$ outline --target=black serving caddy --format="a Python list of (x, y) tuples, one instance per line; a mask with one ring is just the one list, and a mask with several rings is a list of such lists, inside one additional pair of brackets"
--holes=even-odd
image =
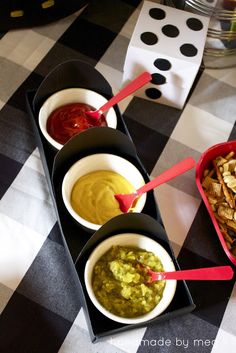
[(47, 142), (41, 132), (38, 123), (38, 113), (42, 104), (49, 96), (58, 91), (67, 88), (82, 87), (98, 92), (108, 99), (112, 97), (112, 90), (109, 84), (101, 74), (92, 66), (79, 60), (72, 60), (59, 65), (45, 78), (37, 90), (26, 92), (27, 110), (32, 121), (45, 173), (54, 203), (63, 242), (65, 246), (79, 289), (79, 299), (84, 309), (92, 342), (96, 341), (105, 336), (137, 327), (153, 324), (192, 311), (195, 307), (186, 283), (178, 280), (175, 296), (169, 307), (160, 315), (151, 321), (140, 324), (127, 325), (118, 323), (103, 316), (90, 301), (85, 288), (83, 272), (87, 258), (97, 244), (111, 235), (123, 233), (137, 233), (146, 235), (160, 242), (171, 256), (178, 270), (179, 266), (175, 258), (162, 222), (161, 216), (152, 191), (148, 192), (145, 206), (141, 214), (136, 213), (117, 216), (105, 224), (97, 231), (92, 233), (77, 223), (70, 215), (64, 205), (61, 192), (62, 181), (65, 174), (72, 164), (84, 156), (96, 153), (112, 153), (125, 158), (134, 164), (141, 172), (146, 182), (150, 180), (146, 171), (137, 155), (136, 150), (118, 107), (114, 106), (117, 116), (117, 129), (106, 127), (98, 127), (92, 128), (74, 137), (67, 142), (59, 152)]

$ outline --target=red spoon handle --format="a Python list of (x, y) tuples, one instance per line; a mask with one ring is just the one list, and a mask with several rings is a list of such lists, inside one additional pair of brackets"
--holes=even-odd
[(144, 72), (123, 88), (119, 93), (114, 96), (106, 103), (100, 108), (99, 107), (99, 112), (103, 112), (102, 113), (106, 111), (111, 107), (113, 106), (137, 90), (150, 81), (151, 81), (152, 77), (152, 75), (151, 74), (147, 72)]
[(233, 278), (234, 272), (230, 266), (216, 266), (218, 267), (201, 268), (199, 269), (183, 270), (171, 272), (166, 272), (160, 273), (158, 276), (158, 273), (152, 273), (152, 280), (154, 280), (154, 274), (156, 274), (156, 280), (160, 279), (159, 275), (161, 274), (162, 279), (166, 279), (187, 280), (229, 280)]
[(161, 174), (147, 183), (137, 190), (137, 194), (139, 195), (146, 192), (151, 190), (164, 183), (174, 178), (179, 175), (184, 173), (194, 167), (196, 163), (192, 157), (188, 157), (172, 167), (165, 171)]

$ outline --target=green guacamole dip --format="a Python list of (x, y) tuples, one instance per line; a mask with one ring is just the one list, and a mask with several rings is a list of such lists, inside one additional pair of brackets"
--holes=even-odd
[(159, 258), (152, 253), (139, 248), (120, 246), (113, 246), (101, 257), (95, 265), (92, 278), (92, 284), (95, 295), (102, 306), (112, 313), (121, 317), (132, 318), (148, 313), (158, 304), (162, 297), (165, 285), (165, 281), (158, 281), (148, 284), (149, 278), (140, 264), (145, 265), (156, 271), (163, 271), (163, 267)]

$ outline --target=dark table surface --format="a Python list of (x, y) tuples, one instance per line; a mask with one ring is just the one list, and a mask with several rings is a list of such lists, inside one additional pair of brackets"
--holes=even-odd
[[(36, 135), (26, 108), (25, 93), (37, 88), (47, 74), (57, 65), (67, 60), (78, 59), (91, 64), (106, 78), (115, 93), (120, 89), (125, 55), (139, 12), (138, 1), (102, 1), (90, 1), (89, 6), (82, 11), (42, 27), (13, 30), (1, 35), (0, 46), (0, 263), (0, 351), (4, 353), (46, 353), (107, 352), (111, 353), (173, 352), (235, 352), (236, 342), (236, 309), (234, 280), (225, 282), (187, 282), (196, 307), (193, 311), (165, 321), (108, 336), (96, 343), (91, 342), (85, 317), (78, 295), (78, 290), (72, 261), (62, 238), (50, 190), (37, 143)], [(187, 103), (183, 111), (136, 97), (129, 97), (118, 105), (137, 150), (138, 155), (148, 173), (154, 177), (178, 161), (190, 155), (197, 161), (203, 151), (214, 144), (236, 138), (235, 122), (236, 118), (236, 68), (220, 70), (202, 70)], [(188, 268), (230, 264), (221, 246), (196, 186), (194, 169), (155, 190), (155, 195), (166, 231), (175, 255), (181, 268)]]

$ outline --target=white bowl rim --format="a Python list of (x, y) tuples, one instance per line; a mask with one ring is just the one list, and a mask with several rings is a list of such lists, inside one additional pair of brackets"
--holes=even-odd
[[(101, 105), (108, 101), (108, 99), (101, 94), (97, 92), (90, 89), (83, 88), (77, 87), (72, 87), (70, 88), (66, 88), (55, 92), (46, 99), (42, 105), (39, 111), (38, 117), (38, 121), (41, 132), (48, 142), (58, 150), (60, 150), (64, 145), (58, 142), (54, 139), (51, 136), (47, 131), (46, 126), (46, 122), (48, 118), (44, 119), (43, 118), (43, 112), (53, 99), (57, 98), (66, 94), (84, 93), (87, 92), (99, 98), (100, 99), (102, 99), (103, 103), (99, 104), (99, 106), (94, 108), (100, 108)], [(112, 106), (107, 113), (106, 117), (113, 116), (114, 122), (114, 124), (109, 124), (107, 121), (107, 126), (115, 129), (117, 126), (117, 116), (115, 111), (113, 107)], [(61, 104), (54, 108), (53, 110), (60, 106), (63, 106), (64, 104)], [(72, 103), (75, 102), (74, 99), (70, 102)], [(70, 103), (65, 103), (65, 104), (69, 104)]]
[[(64, 176), (62, 183), (62, 198), (66, 208), (71, 215), (76, 221), (82, 225), (87, 228), (95, 231), (99, 229), (102, 225), (89, 222), (80, 216), (79, 214), (75, 212), (71, 205), (70, 201), (67, 196), (65, 189), (66, 184), (68, 179), (75, 169), (76, 171), (80, 165), (90, 159), (98, 160), (98, 158), (104, 156), (110, 158), (116, 159), (117, 163), (121, 162), (124, 163), (135, 171), (141, 180), (141, 184), (146, 183), (141, 172), (136, 166), (127, 159), (118, 155), (110, 153), (95, 153), (90, 155), (83, 157), (74, 163), (68, 170)], [(141, 195), (137, 204), (137, 212), (141, 212), (146, 202), (147, 197), (145, 192), (145, 194)], [(99, 170), (98, 168), (93, 170)]]
[[(124, 233), (113, 235), (107, 238), (97, 245), (91, 253), (88, 258), (86, 262), (84, 273), (84, 278), (86, 289), (91, 301), (100, 312), (110, 319), (117, 322), (127, 324), (136, 324), (145, 322), (153, 319), (160, 315), (170, 304), (176, 292), (177, 280), (167, 280), (165, 286), (162, 299), (156, 306), (153, 310), (148, 313), (138, 317), (132, 318), (127, 318), (121, 317), (111, 313), (102, 306), (97, 299), (92, 289), (90, 281), (92, 274), (93, 266), (92, 262), (94, 257), (96, 257), (95, 263), (112, 245), (119, 243), (119, 239), (123, 238), (123, 240), (138, 239), (136, 240), (147, 241), (152, 244), (155, 245), (155, 249), (158, 248), (158, 252), (157, 256), (160, 258), (162, 256), (161, 262), (164, 262), (163, 266), (165, 271), (175, 271), (175, 266), (171, 257), (165, 249), (158, 241), (143, 234), (135, 233), (129, 232), (131, 233)], [(95, 254), (101, 252), (97, 259)], [(131, 245), (129, 244), (123, 243), (119, 245)], [(167, 292), (168, 296), (164, 296)], [(156, 253), (154, 250), (153, 252), (155, 255)], [(151, 251), (153, 249), (148, 249)]]

